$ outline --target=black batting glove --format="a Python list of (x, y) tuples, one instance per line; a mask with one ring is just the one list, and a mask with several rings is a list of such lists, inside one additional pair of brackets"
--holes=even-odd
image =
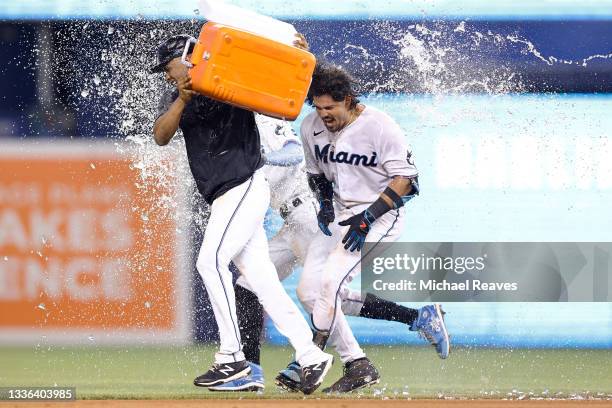
[(329, 224), (335, 220), (335, 214), (332, 201), (330, 200), (320, 200), (320, 209), (317, 215), (318, 225), (320, 229), (324, 234), (328, 236), (332, 236), (332, 234), (328, 227)]
[(339, 222), (339, 226), (349, 226), (349, 230), (345, 235), (342, 241), (346, 250), (350, 250), (350, 252), (361, 250), (365, 242), (366, 237), (370, 230), (370, 226), (375, 220), (366, 210), (343, 221)]

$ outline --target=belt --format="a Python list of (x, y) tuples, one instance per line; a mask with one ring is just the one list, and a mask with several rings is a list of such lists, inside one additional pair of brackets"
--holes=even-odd
[(281, 217), (285, 220), (286, 220), (293, 208), (297, 207), (303, 203), (303, 201), (298, 197), (294, 199), (290, 202), (291, 203), (286, 202), (281, 205), (279, 209), (279, 213)]

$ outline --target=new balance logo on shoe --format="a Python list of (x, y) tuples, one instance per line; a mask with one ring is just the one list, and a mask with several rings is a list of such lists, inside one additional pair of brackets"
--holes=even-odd
[(322, 382), (325, 376), (331, 367), (334, 358), (331, 355), (325, 354), (325, 360), (308, 366), (302, 367), (301, 381), (301, 389), (304, 394), (310, 394), (316, 390)]
[(224, 367), (223, 368), (219, 368), (218, 371), (226, 375), (227, 376), (231, 375), (229, 374), (235, 371), (232, 367), (228, 365), (224, 365)]
[(204, 374), (197, 377), (194, 381), (194, 385), (199, 386), (208, 387), (220, 385), (246, 376), (250, 373), (251, 368), (244, 359), (243, 361), (228, 363), (216, 363)]

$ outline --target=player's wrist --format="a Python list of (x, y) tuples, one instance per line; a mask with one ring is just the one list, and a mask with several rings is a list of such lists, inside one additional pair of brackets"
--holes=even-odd
[(377, 219), (389, 211), (393, 209), (397, 209), (405, 205), (402, 199), (394, 190), (389, 187), (387, 187), (374, 203), (371, 204), (364, 212), (364, 218), (370, 225)]
[(321, 208), (326, 207), (333, 207), (333, 200), (329, 198), (323, 198), (319, 199), (319, 204)]
[(179, 92), (179, 96), (176, 99), (174, 103), (176, 107), (182, 111), (186, 105), (187, 101), (186, 103), (184, 99)]

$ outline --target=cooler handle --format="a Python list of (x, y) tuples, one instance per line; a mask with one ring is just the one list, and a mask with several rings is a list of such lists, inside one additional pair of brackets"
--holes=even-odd
[(181, 63), (189, 67), (189, 68), (193, 68), (194, 64), (187, 60), (187, 55), (189, 51), (189, 48), (191, 44), (197, 44), (197, 40), (195, 38), (191, 37), (186, 41), (185, 45), (181, 58)]

